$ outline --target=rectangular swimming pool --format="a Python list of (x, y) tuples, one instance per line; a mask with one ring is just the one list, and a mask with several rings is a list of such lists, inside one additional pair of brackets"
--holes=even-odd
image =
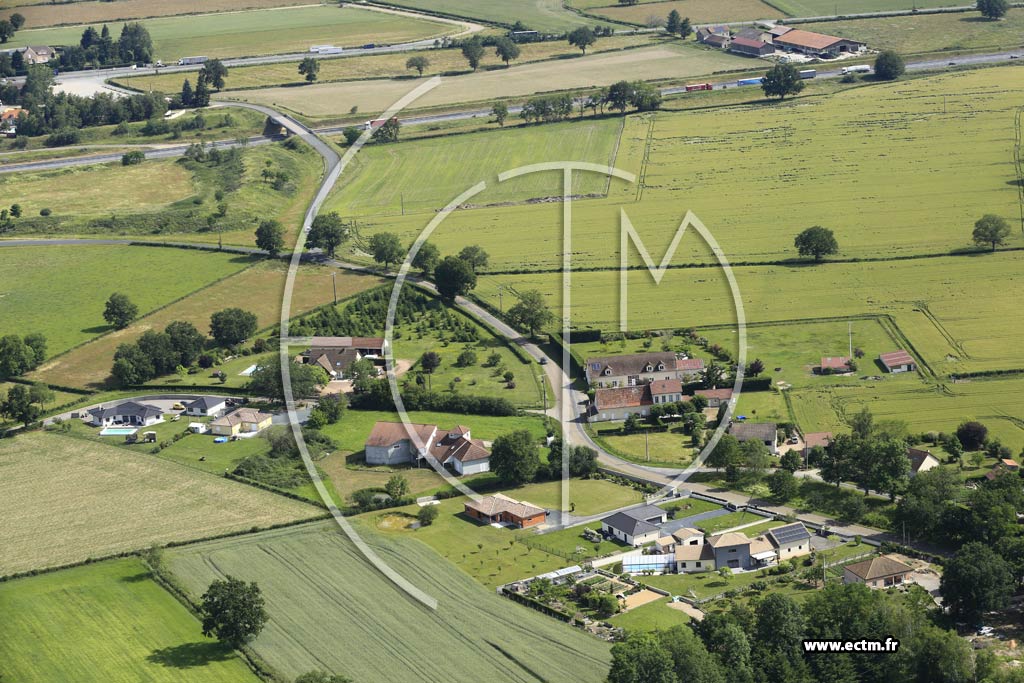
[(112, 427), (108, 427), (101, 430), (99, 434), (101, 436), (125, 436), (135, 434), (138, 430), (136, 428)]

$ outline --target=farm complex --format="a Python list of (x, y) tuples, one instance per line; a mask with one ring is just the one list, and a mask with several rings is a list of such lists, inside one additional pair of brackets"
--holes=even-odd
[(1004, 1), (752, 0), (389, 0), (385, 2), (5, 0), (0, 17), (0, 681), (386, 683), (409, 681), (603, 683), (1019, 683), (1024, 664), (1024, 358), (1017, 298), (1024, 276), (1024, 8)]

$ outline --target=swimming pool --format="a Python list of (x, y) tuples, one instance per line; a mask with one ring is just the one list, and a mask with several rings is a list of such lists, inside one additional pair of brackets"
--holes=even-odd
[(99, 434), (101, 436), (125, 436), (135, 434), (138, 430), (136, 428), (112, 427), (108, 427), (101, 430)]

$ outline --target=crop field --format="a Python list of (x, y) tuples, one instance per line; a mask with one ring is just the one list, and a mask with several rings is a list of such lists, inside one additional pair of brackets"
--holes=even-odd
[[(119, 344), (132, 342), (147, 330), (162, 330), (171, 322), (178, 320), (191, 322), (204, 334), (208, 329), (211, 312), (239, 305), (256, 315), (260, 329), (279, 323), (286, 269), (283, 263), (263, 262), (215, 283), (138, 320), (124, 330), (114, 331), (48, 362), (30, 375), (32, 379), (68, 386), (95, 388), (108, 378), (114, 352)], [(333, 301), (332, 268), (303, 265), (298, 272), (291, 304), (293, 313), (298, 314)], [(336, 278), (339, 298), (345, 298), (381, 283), (379, 278), (338, 271)], [(197, 253), (174, 249), (149, 249), (156, 254)], [(195, 383), (196, 377), (190, 377), (188, 383)]]
[(560, 0), (390, 0), (387, 4), (425, 11), (467, 18), (482, 22), (502, 24), (510, 26), (519, 20), (531, 29), (541, 31), (561, 31), (583, 25), (592, 26), (594, 22), (569, 11), (562, 7)]
[[(415, 107), (432, 107), (468, 102), (489, 101), (497, 98), (522, 96), (540, 92), (607, 85), (619, 80), (682, 78), (749, 66), (749, 61), (717, 50), (704, 50), (677, 42), (627, 51), (590, 54), (577, 60), (556, 60), (515, 66), (510, 69), (484, 72), (450, 78), (416, 101)], [(274, 88), (221, 95), (214, 98), (223, 101), (234, 99), (264, 104), (274, 104), (314, 120), (336, 117), (356, 106), (363, 112), (381, 112), (414, 88), (414, 84), (404, 81), (366, 81), (353, 83), (331, 83), (300, 88)]]
[(876, 12), (911, 9), (915, 7), (920, 8), (963, 6), (956, 0), (798, 0), (771, 0), (772, 5), (791, 16), (807, 17)]
[(7, 492), (0, 502), (0, 533), (5, 551), (0, 561), (0, 575), (55, 566), (174, 541), (180, 541), (317, 516), (318, 508), (149, 456), (138, 455), (90, 441), (51, 434), (37, 433), (6, 440), (0, 450), (0, 462)]
[(172, 160), (154, 160), (138, 165), (125, 167), (118, 164), (83, 166), (36, 173), (16, 173), (0, 174), (0, 193), (21, 204), (25, 216), (37, 216), (41, 209), (48, 208), (57, 216), (93, 216), (125, 211), (139, 212), (161, 208), (172, 202), (187, 198), (195, 192), (191, 173), (181, 165)]
[[(713, 0), (672, 0), (661, 2), (644, 2), (633, 5), (612, 5), (606, 0), (601, 0), (601, 7), (588, 8), (588, 13), (614, 21), (636, 25), (647, 26), (653, 18), (663, 21), (673, 9), (679, 12), (681, 16), (688, 17), (695, 23), (741, 21), (781, 18), (784, 14), (769, 3), (758, 0), (731, 0), (727, 4)], [(594, 0), (584, 0), (586, 5)]]
[(257, 677), (231, 649), (201, 635), (200, 621), (152, 579), (142, 562), (133, 558), (100, 563), (0, 584), (0, 607), (5, 617), (0, 626), (0, 673), (18, 683), (45, 683), (74, 680), (83, 683), (133, 683), (143, 680), (155, 683), (172, 683), (186, 676), (190, 683), (222, 683), (257, 682)]
[[(306, 51), (312, 44), (332, 44), (349, 47), (362, 45), (369, 42), (392, 44), (444, 35), (451, 26), (423, 19), (361, 9), (349, 6), (320, 5), (292, 8), (266, 9), (220, 14), (155, 18), (142, 21), (152, 36), (155, 59), (168, 61), (191, 55), (205, 55), (211, 57), (236, 57)], [(9, 48), (32, 44), (63, 45), (77, 44), (86, 25), (56, 28), (22, 29), (8, 42)], [(101, 24), (90, 24), (99, 32)]]
[[(405, 223), (422, 228), (433, 214), (461, 193), (484, 180), (489, 188), (469, 200), (476, 205), (516, 202), (562, 195), (561, 176), (556, 170), (498, 183), (496, 175), (500, 172), (531, 163), (569, 159), (604, 164), (613, 163), (622, 121), (612, 119), (514, 129), (504, 133), (485, 132), (417, 141), (410, 144), (370, 146), (359, 154), (327, 203), (327, 208), (348, 215), (368, 217), (396, 215), (400, 219), (403, 205), (406, 215)], [(571, 191), (576, 195), (604, 193), (607, 180), (595, 174), (579, 174)], [(435, 233), (443, 244), (457, 251), (451, 239), (442, 237), (443, 227)], [(492, 224), (478, 229), (488, 231), (498, 229), (508, 233), (508, 224), (499, 226)], [(423, 183), (425, 167), (432, 169), (429, 183)]]
[(972, 50), (984, 49), (996, 51), (1014, 48), (1024, 45), (1024, 16), (1019, 12), (1009, 12), (1002, 21), (990, 21), (973, 12), (965, 13), (907, 16), (830, 22), (825, 25), (829, 34), (865, 41), (874, 49), (893, 49), (904, 55), (937, 51)]
[[(494, 595), (415, 540), (385, 537), (363, 527), (360, 533), (391, 566), (439, 602), (437, 611), (431, 611), (410, 600), (367, 563), (333, 525), (313, 525), (203, 544), (167, 553), (167, 565), (194, 597), (200, 595), (210, 581), (227, 573), (260, 584), (271, 620), (251, 646), (260, 656), (289, 679), (313, 668), (325, 668), (367, 683), (387, 683), (394, 680), (507, 681), (532, 681), (534, 671), (542, 671), (549, 681), (602, 681), (608, 664), (608, 646), (561, 623)], [(373, 631), (364, 627), (371, 619), (375, 625)]]
[[(409, 56), (405, 52), (373, 55), (345, 57), (320, 60), (319, 83), (376, 78), (411, 78), (418, 73), (405, 67)], [(294, 62), (242, 67), (232, 67), (226, 80), (225, 91), (250, 88), (261, 88), (305, 83), (302, 76), (298, 74)], [(576, 59), (582, 57), (579, 50), (562, 40), (537, 43), (519, 44), (521, 55), (512, 65), (548, 59)], [(471, 71), (460, 49), (433, 49), (426, 54), (430, 64), (424, 71), (424, 77), (436, 74), (451, 76)], [(183, 76), (180, 72), (167, 74), (126, 77), (115, 81), (123, 85), (145, 91), (177, 92), (181, 89)], [(642, 34), (604, 37), (588, 50), (588, 54), (618, 50), (660, 42), (660, 37)], [(494, 50), (486, 49), (479, 70), (505, 69), (505, 65), (495, 54)]]
[[(24, 246), (0, 248), (0, 334), (42, 332), (48, 339), (48, 354), (52, 356), (111, 329), (102, 316), (106, 299), (113, 292), (126, 292), (143, 315), (246, 267), (253, 262), (252, 258), (222, 253), (123, 246)], [(60, 278), (53, 277), (52, 272), (60, 272)]]
[[(262, 9), (296, 5), (313, 4), (306, 0), (202, 0), (171, 0), (167, 2), (156, 0), (118, 0), (114, 2), (89, 0), (79, 2), (24, 4), (17, 11), (25, 17), (24, 29), (65, 25), (77, 25), (98, 22), (108, 22), (162, 16), (207, 13), (231, 12), (249, 9)], [(3, 0), (0, 7), (6, 7), (13, 4), (22, 4), (14, 0)]]

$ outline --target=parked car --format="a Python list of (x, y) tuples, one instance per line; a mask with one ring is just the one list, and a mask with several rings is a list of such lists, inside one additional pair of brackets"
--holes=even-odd
[(172, 410), (184, 410), (185, 406), (180, 402), (177, 402), (172, 405)]

